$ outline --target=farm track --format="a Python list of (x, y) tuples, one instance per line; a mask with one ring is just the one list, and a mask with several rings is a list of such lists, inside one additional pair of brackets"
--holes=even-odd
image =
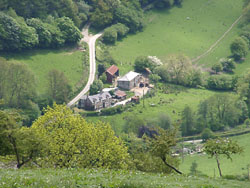
[(197, 62), (197, 61), (206, 56), (222, 41), (225, 37), (233, 28), (240, 20), (243, 16), (243, 14), (238, 18), (236, 20), (223, 35), (213, 44), (211, 46), (207, 51), (202, 54), (191, 60), (193, 64), (194, 63)]

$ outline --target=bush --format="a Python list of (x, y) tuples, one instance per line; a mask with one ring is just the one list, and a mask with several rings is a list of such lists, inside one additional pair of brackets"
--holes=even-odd
[(124, 109), (122, 105), (118, 105), (118, 106), (105, 109), (102, 109), (101, 111), (101, 115), (113, 115), (117, 113), (121, 113), (125, 110)]
[(248, 45), (246, 41), (241, 37), (237, 37), (232, 43), (230, 47), (232, 53), (235, 59), (236, 60), (238, 61), (239, 60), (245, 57), (246, 57), (246, 56), (248, 52)]
[(129, 29), (126, 25), (119, 23), (118, 24), (112, 25), (112, 26), (105, 29), (104, 31), (103, 38), (103, 42), (107, 44), (113, 44), (118, 40), (116, 39), (121, 39), (126, 36), (129, 30)]
[(234, 63), (233, 59), (229, 58), (230, 59), (226, 58), (224, 58), (220, 60), (220, 62), (223, 68), (223, 71), (226, 72), (232, 73), (234, 71), (232, 70), (236, 68), (235, 61)]
[(95, 80), (91, 86), (90, 85), (90, 90), (89, 91), (90, 95), (92, 95), (96, 94), (103, 89), (103, 82), (100, 80), (96, 80), (96, 82)]
[(148, 68), (151, 70), (154, 70), (156, 66), (155, 63), (146, 56), (139, 56), (141, 57), (137, 57), (135, 61), (134, 67), (135, 71), (140, 72), (145, 72), (145, 69)]
[(118, 39), (120, 39), (124, 37), (128, 34), (129, 30), (129, 29), (126, 25), (119, 23), (117, 24), (116, 24), (112, 26), (111, 27), (115, 29), (117, 31), (117, 35)]
[(130, 32), (135, 33), (138, 31), (141, 31), (144, 27), (145, 26), (143, 18), (144, 15), (142, 10), (134, 8), (134, 6), (128, 7), (125, 6), (121, 4), (116, 8), (114, 15), (114, 19), (119, 22), (126, 25), (130, 30)]
[(116, 29), (112, 27), (108, 27), (110, 28), (106, 28), (104, 31), (103, 38), (103, 42), (109, 44), (113, 44), (117, 41), (117, 37), (118, 37)]
[(205, 141), (211, 138), (214, 138), (214, 134), (213, 133), (209, 128), (205, 128), (202, 133), (201, 136), (202, 140)]
[(213, 65), (211, 69), (217, 74), (217, 73), (222, 71), (222, 64), (221, 63), (217, 63)]
[(235, 86), (237, 79), (233, 77), (228, 75), (212, 75), (214, 76), (209, 76), (207, 80), (207, 87), (208, 89), (221, 90), (233, 90)]

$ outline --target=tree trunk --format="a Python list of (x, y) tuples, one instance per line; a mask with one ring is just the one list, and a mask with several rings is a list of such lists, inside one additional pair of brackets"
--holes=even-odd
[(248, 166), (248, 180), (250, 180), (250, 166)]
[(221, 173), (220, 163), (217, 155), (216, 154), (216, 159), (219, 172), (220, 176), (221, 178), (222, 176), (222, 171)]
[(165, 165), (172, 169), (179, 174), (184, 174), (181, 172), (177, 169), (171, 165), (166, 162), (166, 161), (167, 160), (162, 158), (163, 161)]
[(13, 138), (10, 134), (9, 137), (11, 144), (12, 142), (13, 149), (16, 157), (17, 163), (17, 168), (19, 169), (21, 166), (20, 162), (20, 158), (17, 148), (15, 138)]

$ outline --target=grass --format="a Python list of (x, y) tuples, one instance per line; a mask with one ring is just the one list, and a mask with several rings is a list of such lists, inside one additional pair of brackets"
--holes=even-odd
[[(211, 1), (203, 0), (185, 0), (181, 9), (176, 7), (169, 10), (158, 11), (154, 10), (146, 13), (146, 19), (147, 25), (144, 31), (136, 34), (137, 35), (130, 35), (110, 48), (111, 53), (113, 56), (120, 64), (121, 73), (123, 74), (132, 68), (133, 62), (136, 57), (143, 55), (155, 55), (162, 59), (166, 58), (170, 54), (175, 54), (182, 53), (190, 57), (191, 59), (199, 55), (208, 50), (211, 45), (223, 35), (223, 34), (241, 14), (242, 10), (242, 0), (209, 0)], [(236, 26), (226, 37), (215, 51), (211, 55), (204, 58), (200, 63), (205, 64), (203, 63), (213, 64), (214, 61), (217, 61), (218, 57), (222, 57), (230, 55), (229, 52), (229, 44), (238, 33), (238, 29)]]
[(123, 127), (126, 121), (126, 116), (136, 115), (136, 116), (146, 120), (153, 120), (158, 118), (160, 113), (165, 113), (169, 115), (173, 119), (171, 120), (176, 120), (180, 118), (181, 112), (184, 108), (187, 105), (195, 110), (200, 102), (200, 101), (204, 100), (210, 96), (214, 95), (217, 92), (207, 90), (197, 89), (191, 89), (179, 87), (183, 90), (179, 92), (166, 94), (162, 92), (157, 92), (156, 96), (150, 98), (146, 98), (144, 102), (146, 107), (143, 107), (143, 101), (141, 100), (140, 104), (130, 108), (129, 110), (121, 114), (117, 114), (110, 116), (91, 117), (87, 117), (87, 120), (92, 121), (96, 121), (100, 120), (110, 123), (112, 127), (118, 135), (123, 131)]
[[(247, 172), (246, 166), (250, 163), (250, 156), (249, 158), (250, 148), (249, 144), (250, 140), (250, 134), (244, 134), (246, 135), (242, 135), (233, 137), (231, 138), (235, 140), (239, 143), (240, 146), (244, 147), (244, 153), (240, 155), (237, 155), (233, 156), (233, 161), (231, 161), (225, 158), (221, 158), (221, 167), (223, 175), (237, 175), (246, 174)], [(189, 155), (185, 157), (184, 161), (185, 162), (180, 165), (180, 170), (181, 170), (185, 173), (189, 173), (190, 167), (192, 163), (192, 162), (196, 161), (198, 165), (198, 169), (196, 169), (202, 172), (202, 173), (212, 177), (215, 175), (217, 178), (219, 175), (215, 159), (211, 159), (206, 155), (200, 154), (202, 155), (196, 154), (193, 155)]]
[(68, 79), (74, 90), (79, 87), (81, 87), (81, 84), (88, 79), (88, 62), (84, 60), (83, 52), (79, 51), (75, 51), (72, 47), (67, 49), (53, 50), (36, 50), (28, 51), (17, 53), (11, 53), (3, 55), (7, 60), (17, 62), (21, 62), (27, 64), (34, 74), (36, 78), (37, 87), (38, 93), (45, 93), (47, 86), (47, 80), (48, 74), (50, 70), (55, 69), (62, 71)]
[(239, 64), (238, 63), (235, 70), (235, 74), (238, 75), (244, 74), (250, 67), (250, 50), (244, 62)]
[(2, 169), (0, 172), (0, 188), (12, 188), (16, 187), (21, 188), (29, 188), (33, 187), (54, 188), (60, 187), (71, 188), (79, 187), (90, 188), (167, 188), (236, 188), (249, 187), (249, 182), (208, 178), (204, 177), (198, 177), (184, 176), (174, 175), (152, 174), (139, 172), (125, 171), (96, 170), (72, 169), (47, 169), (25, 170), (10, 170)]

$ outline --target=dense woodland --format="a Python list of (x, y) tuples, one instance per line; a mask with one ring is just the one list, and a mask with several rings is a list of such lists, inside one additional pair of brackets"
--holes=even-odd
[[(35, 88), (35, 76), (26, 65), (18, 63), (0, 59), (0, 155), (13, 155), (19, 169), (25, 164), (41, 167), (64, 168), (98, 168), (139, 170), (146, 172), (176, 173), (183, 174), (178, 169), (180, 160), (172, 154), (177, 146), (177, 141), (186, 136), (201, 135), (203, 140), (216, 139), (205, 143), (205, 151), (219, 162), (219, 156), (223, 155), (230, 159), (232, 154), (242, 153), (243, 149), (235, 142), (215, 137), (214, 133), (231, 129), (245, 122), (250, 124), (250, 70), (240, 77), (233, 74), (237, 63), (243, 63), (250, 49), (250, 0), (245, 0), (243, 21), (241, 25), (241, 31), (236, 39), (230, 45), (231, 55), (223, 59), (212, 67), (210, 72), (205, 72), (192, 65), (190, 58), (184, 55), (172, 55), (165, 59), (159, 64), (147, 57), (138, 57), (133, 64), (136, 72), (144, 72), (146, 67), (151, 70), (150, 81), (155, 84), (155, 89), (145, 97), (153, 97), (158, 90), (163, 90), (167, 84), (184, 87), (205, 89), (228, 92), (214, 95), (201, 102), (196, 111), (187, 106), (183, 109), (180, 120), (173, 121), (169, 115), (162, 114), (154, 121), (149, 121), (132, 116), (127, 118), (122, 135), (117, 136), (109, 124), (101, 122), (93, 123), (86, 121), (81, 115), (75, 113), (64, 105), (58, 105), (68, 101), (72, 89), (63, 73), (57, 70), (51, 70), (48, 75), (48, 86), (46, 96), (38, 95)], [(105, 29), (102, 42), (108, 45), (114, 43), (128, 34), (142, 31), (145, 26), (143, 18), (144, 8), (152, 4), (156, 9), (170, 8), (174, 6), (181, 6), (182, 0), (120, 0), (63, 0), (59, 1), (43, 0), (26, 0), (22, 1), (14, 0), (0, 1), (0, 51), (10, 52), (38, 48), (57, 48), (66, 45), (79, 42), (81, 38), (80, 28), (89, 21), (96, 30)], [(90, 94), (96, 93), (103, 87), (102, 78), (106, 64), (98, 67), (98, 79), (91, 87)], [(101, 112), (107, 115), (123, 112), (124, 108), (120, 107), (112, 111)], [(104, 63), (111, 64), (116, 63), (107, 51)], [(96, 112), (91, 115), (101, 115)], [(222, 172), (218, 164), (221, 177)]]
[(55, 48), (63, 46), (70, 43), (76, 43), (80, 40), (81, 36), (79, 29), (89, 21), (94, 28), (101, 29), (116, 23), (122, 24), (122, 29), (123, 31), (125, 26), (125, 33), (121, 35), (119, 31), (118, 37), (121, 37), (128, 32), (134, 33), (143, 29), (144, 25), (143, 16), (143, 7), (151, 3), (154, 3), (156, 7), (161, 8), (169, 7), (176, 5), (180, 5), (181, 1), (177, 0), (173, 1), (169, 0), (145, 1), (134, 1), (124, 0), (120, 1), (114, 0), (103, 0), (99, 1), (93, 0), (62, 0), (52, 1), (48, 0), (38, 1), (33, 1), (29, 0), (21, 1), (12, 0), (10, 1), (1, 1), (0, 8), (1, 13), (0, 16), (0, 51), (14, 51), (26, 49), (41, 48)]

